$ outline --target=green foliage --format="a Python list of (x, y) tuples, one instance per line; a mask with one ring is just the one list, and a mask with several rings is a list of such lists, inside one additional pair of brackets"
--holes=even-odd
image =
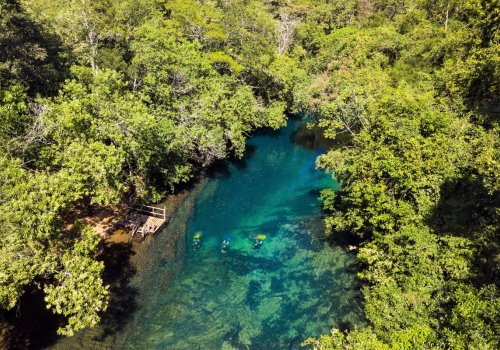
[[(254, 129), (261, 127), (279, 128), (286, 122), (285, 111), (293, 101), (296, 82), (306, 73), (298, 67), (300, 58), (279, 54), (276, 32), (278, 21), (274, 16), (274, 7), (262, 1), (231, 1), (227, 2), (134, 0), (106, 1), (84, 0), (7, 0), (0, 4), (0, 49), (0, 166), (0, 308), (13, 309), (26, 289), (36, 287), (45, 291), (47, 307), (67, 318), (68, 324), (58, 332), (67, 335), (96, 324), (108, 303), (108, 292), (102, 281), (103, 264), (98, 260), (98, 241), (89, 228), (80, 227), (77, 222), (67, 222), (76, 204), (103, 206), (118, 203), (126, 197), (158, 202), (179, 184), (188, 181), (199, 168), (230, 156), (243, 157), (246, 138)], [(293, 40), (294, 30), (287, 32), (287, 40)]]
[(54, 283), (45, 286), (44, 290), (46, 294), (46, 301), (49, 308), (53, 308), (56, 313), (64, 315), (68, 318), (68, 325), (58, 331), (60, 334), (72, 336), (74, 332), (96, 324), (100, 320), (99, 313), (106, 310), (107, 306), (108, 288), (104, 286), (100, 275), (104, 267), (103, 263), (96, 261), (91, 257), (98, 243), (98, 239), (90, 228), (86, 228), (81, 233), (81, 240), (76, 241), (72, 249), (66, 252), (61, 259), (61, 269), (54, 275)]
[(118, 202), (126, 196), (155, 201), (191, 177), (196, 169), (232, 155), (242, 157), (246, 138), (255, 128), (284, 126), (287, 109), (308, 112), (329, 138), (345, 137), (348, 143), (318, 158), (318, 166), (332, 172), (343, 184), (339, 192), (322, 191), (325, 208), (332, 213), (326, 220), (328, 233), (349, 232), (363, 239), (358, 253), (368, 327), (344, 332), (333, 330), (331, 334), (304, 343), (318, 349), (404, 349), (463, 348), (498, 349), (498, 198), (500, 166), (498, 129), (500, 68), (499, 51), (500, 2), (476, 0), (459, 1), (299, 0), (283, 1), (239, 0), (218, 1), (108, 0), (5, 0), (0, 5), (0, 307), (12, 310), (27, 287), (37, 286), (45, 291), (47, 306), (66, 317), (69, 324), (58, 332), (67, 335), (97, 323), (108, 302), (108, 292), (100, 277), (104, 266), (97, 258), (97, 240), (87, 228), (64, 229), (61, 219), (78, 201), (103, 206)]
[(208, 57), (217, 71), (222, 73), (228, 70), (232, 74), (237, 75), (244, 69), (241, 65), (230, 56), (220, 51), (215, 52), (209, 52)]
[(166, 26), (178, 29), (183, 35), (192, 40), (196, 40), (204, 45), (213, 46), (217, 46), (226, 40), (227, 37), (221, 24), (223, 16), (222, 10), (216, 6), (214, 2), (210, 1), (186, 0), (165, 1), (165, 10), (169, 17), (166, 22)]
[(472, 344), (479, 349), (488, 349), (497, 347), (498, 326), (498, 322), (500, 315), (500, 307), (497, 288), (493, 285), (486, 285), (479, 290), (469, 285), (462, 285), (455, 293), (454, 301), (456, 305), (453, 309), (451, 317), (451, 327), (446, 330), (446, 337), (452, 348), (461, 349), (466, 349)]
[(332, 213), (325, 221), (330, 234), (349, 232), (363, 238), (357, 256), (362, 268), (358, 275), (366, 283), (363, 289), (366, 316), (370, 322), (370, 328), (345, 332), (334, 330), (332, 334), (306, 343), (316, 349), (347, 349), (370, 348), (413, 349), (454, 348), (494, 349), (498, 347), (499, 301), (497, 261), (498, 257), (498, 170), (497, 55), (498, 35), (498, 2), (481, 2), (375, 1), (371, 14), (358, 14), (359, 23), (325, 34), (316, 48), (308, 48), (313, 55), (308, 61), (308, 70), (312, 76), (297, 94), (302, 109), (315, 112), (317, 124), (325, 129), (325, 135), (334, 139), (343, 133), (350, 135), (349, 143), (318, 158), (317, 165), (330, 171), (343, 183), (339, 192), (323, 191), (324, 206)]
[[(283, 106), (279, 111), (278, 104), (273, 104), (266, 108), (254, 96), (249, 87), (239, 85), (236, 79), (228, 75), (221, 75), (212, 64), (215, 53), (203, 54), (200, 50), (200, 45), (197, 41), (191, 42), (172, 33), (170, 28), (145, 25), (139, 29), (137, 38), (132, 47), (136, 54), (133, 63), (136, 68), (139, 93), (146, 102), (152, 104), (157, 115), (172, 120), (181, 131), (179, 132), (188, 140), (184, 144), (196, 160), (208, 165), (212, 160), (225, 158), (230, 149), (241, 156), (244, 150), (244, 136), (256, 127), (269, 126), (277, 127), (283, 123)], [(231, 61), (233, 67), (238, 63)], [(219, 52), (216, 57), (222, 57)]]
[(26, 9), (38, 24), (42, 25), (60, 38), (69, 50), (69, 55), (72, 63), (82, 65), (90, 65), (95, 72), (101, 68), (117, 69), (123, 71), (127, 70), (127, 62), (130, 58), (128, 51), (130, 43), (134, 36), (135, 29), (142, 24), (145, 20), (160, 15), (156, 11), (156, 0), (98, 0), (21, 0)]
[(0, 90), (0, 118), (2, 122), (0, 125), (0, 138), (2, 146), (3, 147), (9, 148), (8, 142), (13, 140), (12, 139), (16, 136), (25, 132), (27, 125), (32, 121), (28, 112), (28, 107), (26, 101), (26, 94), (23, 88), (20, 84), (16, 85), (13, 85)]
[(54, 174), (27, 171), (21, 168), (19, 162), (0, 156), (0, 163), (0, 270), (0, 306), (5, 309), (12, 309), (28, 284), (36, 282), (46, 290), (48, 306), (55, 306), (55, 312), (68, 316), (68, 324), (61, 332), (69, 334), (76, 330), (97, 324), (99, 312), (105, 310), (107, 305), (107, 289), (102, 284), (101, 274), (103, 269), (103, 264), (95, 261), (95, 248), (98, 241), (90, 229), (75, 230), (71, 239), (62, 231), (60, 217), (66, 207), (81, 195), (74, 185), (71, 175), (64, 171)]
[(377, 338), (370, 329), (360, 330), (355, 330), (346, 334), (337, 329), (333, 328), (330, 335), (322, 335), (318, 340), (310, 338), (303, 342), (301, 346), (311, 346), (316, 350), (343, 349), (381, 350), (390, 349), (390, 347), (379, 340)]
[[(76, 79), (69, 81), (64, 85), (61, 95), (51, 101), (41, 101), (49, 104), (40, 119), (45, 129), (44, 136), (49, 146), (40, 146), (38, 166), (50, 169), (67, 169), (72, 174), (86, 196), (90, 197), (92, 203), (104, 205), (117, 202), (121, 194), (132, 188), (136, 189), (139, 195), (147, 196), (147, 192), (142, 194), (144, 183), (151, 188), (156, 182), (170, 187), (186, 179), (187, 170), (176, 166), (184, 152), (181, 140), (177, 140), (173, 123), (167, 119), (158, 117), (149, 112), (149, 108), (136, 96), (127, 90), (126, 85), (114, 71), (104, 71), (95, 77), (85, 74), (85, 68), (76, 71)], [(160, 178), (154, 178), (161, 173), (167, 175)]]

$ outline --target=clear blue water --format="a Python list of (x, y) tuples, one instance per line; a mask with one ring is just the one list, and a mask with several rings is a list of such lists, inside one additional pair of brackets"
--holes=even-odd
[[(299, 349), (305, 339), (329, 333), (332, 327), (342, 328), (362, 325), (362, 307), (359, 296), (354, 257), (339, 246), (331, 246), (323, 240), (324, 230), (318, 191), (325, 188), (337, 188), (338, 184), (329, 175), (315, 168), (315, 158), (323, 151), (317, 135), (307, 130), (301, 122), (294, 120), (278, 132), (262, 132), (249, 139), (246, 158), (217, 171), (196, 186), (171, 219), (165, 230), (136, 247), (137, 253), (133, 258), (132, 280), (118, 285), (112, 309), (99, 326), (70, 338), (60, 339), (52, 349), (155, 349), (190, 350), (241, 349), (264, 350)], [(252, 249), (253, 237), (261, 232), (267, 236), (259, 250)], [(193, 250), (193, 237), (196, 231), (203, 231), (200, 250)], [(220, 246), (225, 235), (232, 236), (229, 252), (221, 253)]]
[[(360, 305), (357, 297), (354, 259), (339, 247), (331, 247), (320, 239), (324, 234), (318, 190), (325, 188), (335, 188), (339, 185), (327, 174), (315, 168), (315, 159), (322, 150), (309, 149), (294, 142), (300, 122), (291, 120), (286, 127), (277, 132), (264, 133), (251, 138), (248, 143), (248, 156), (242, 161), (230, 165), (223, 171), (217, 172), (208, 182), (188, 215), (185, 249), (181, 247), (179, 257), (172, 260), (164, 259), (150, 267), (150, 273), (140, 282), (147, 291), (126, 336), (125, 347), (131, 349), (297, 349), (304, 339), (327, 333), (333, 327), (343, 327), (359, 324)], [(261, 232), (267, 236), (259, 250), (252, 249), (253, 237)], [(193, 236), (198, 230), (203, 232), (200, 250), (192, 249)], [(219, 250), (225, 235), (231, 235), (230, 249), (225, 255)]]

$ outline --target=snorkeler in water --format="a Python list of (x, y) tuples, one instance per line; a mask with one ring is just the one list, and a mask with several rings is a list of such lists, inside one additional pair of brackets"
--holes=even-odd
[(263, 234), (259, 234), (255, 236), (253, 246), (252, 244), (252, 248), (258, 250), (261, 246), (263, 243), (263, 242), (267, 237), (267, 236)]
[(221, 252), (225, 254), (226, 253), (228, 252), (231, 239), (231, 236), (227, 235), (226, 235), (223, 240), (221, 247)]
[(253, 244), (252, 247), (253, 249), (258, 250), (262, 244), (264, 242), (260, 240), (258, 240), (256, 239)]
[(193, 246), (194, 250), (197, 250), (201, 248), (201, 241), (202, 233), (200, 232), (196, 232), (193, 238)]

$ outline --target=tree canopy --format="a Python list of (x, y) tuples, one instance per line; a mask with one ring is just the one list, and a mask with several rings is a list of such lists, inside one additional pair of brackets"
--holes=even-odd
[(326, 188), (321, 194), (327, 214), (326, 225), (329, 238), (346, 233), (360, 241), (357, 255), (368, 326), (362, 329), (338, 330), (304, 343), (316, 349), (497, 349), (500, 327), (498, 216), (500, 160), (499, 148), (500, 82), (500, 4), (498, 0), (187, 0), (0, 0), (0, 309), (13, 309), (28, 286), (44, 290), (47, 307), (68, 319), (59, 332), (66, 335), (96, 324), (109, 302), (109, 290), (103, 283), (98, 239), (78, 221), (68, 222), (69, 213), (80, 203), (100, 207), (120, 202), (126, 197), (156, 202), (217, 160), (244, 155), (246, 138), (258, 127), (279, 128), (286, 123), (286, 112), (303, 112), (339, 145), (318, 158), (317, 165), (342, 182), (338, 193)]
[(333, 31), (324, 30), (314, 37), (321, 39), (307, 62), (311, 78), (296, 92), (302, 109), (314, 113), (317, 124), (325, 129), (325, 135), (334, 138), (346, 133), (348, 142), (318, 158), (318, 166), (332, 172), (343, 184), (338, 194), (326, 189), (321, 196), (331, 214), (326, 221), (331, 237), (345, 231), (362, 239), (357, 256), (361, 269), (358, 276), (366, 283), (362, 289), (369, 327), (348, 332), (337, 330), (316, 340), (305, 342), (316, 349), (415, 349), (454, 348), (494, 349), (498, 347), (499, 303), (498, 179), (500, 155), (498, 151), (498, 107), (499, 57), (498, 16), (500, 9), (498, 1), (433, 2), (425, 1), (357, 2), (356, 17)]
[[(3, 310), (13, 308), (27, 287), (35, 285), (46, 292), (46, 303), (53, 311), (67, 317), (68, 323), (60, 332), (69, 335), (78, 330), (95, 324), (108, 302), (108, 292), (101, 279), (103, 265), (98, 258), (98, 241), (86, 227), (67, 221), (68, 213), (79, 203), (96, 206), (115, 204), (128, 197), (155, 202), (193, 176), (198, 169), (223, 158), (243, 156), (246, 137), (257, 127), (277, 128), (285, 124), (285, 109), (291, 105), (290, 94), (274, 66), (279, 58), (275, 34), (277, 24), (270, 5), (260, 1), (223, 3), (208, 1), (158, 1), (154, 0), (84, 1), (5, 0), (1, 2), (0, 127), (1, 149), (0, 192), (1, 258), (0, 299)], [(246, 28), (240, 28), (241, 21), (247, 21)]]

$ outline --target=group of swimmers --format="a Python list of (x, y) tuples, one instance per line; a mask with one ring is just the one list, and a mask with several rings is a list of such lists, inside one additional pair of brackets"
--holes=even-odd
[[(254, 236), (249, 237), (253, 240), (252, 248), (256, 250), (260, 248), (263, 243), (263, 241), (267, 238), (266, 235), (262, 234), (258, 234)], [(220, 249), (223, 254), (227, 253), (228, 252), (230, 248), (230, 244), (232, 239), (230, 235), (226, 235), (223, 239)], [(202, 233), (200, 232), (195, 233), (195, 234), (193, 238), (193, 246), (194, 250), (197, 250), (201, 248), (201, 243)]]

